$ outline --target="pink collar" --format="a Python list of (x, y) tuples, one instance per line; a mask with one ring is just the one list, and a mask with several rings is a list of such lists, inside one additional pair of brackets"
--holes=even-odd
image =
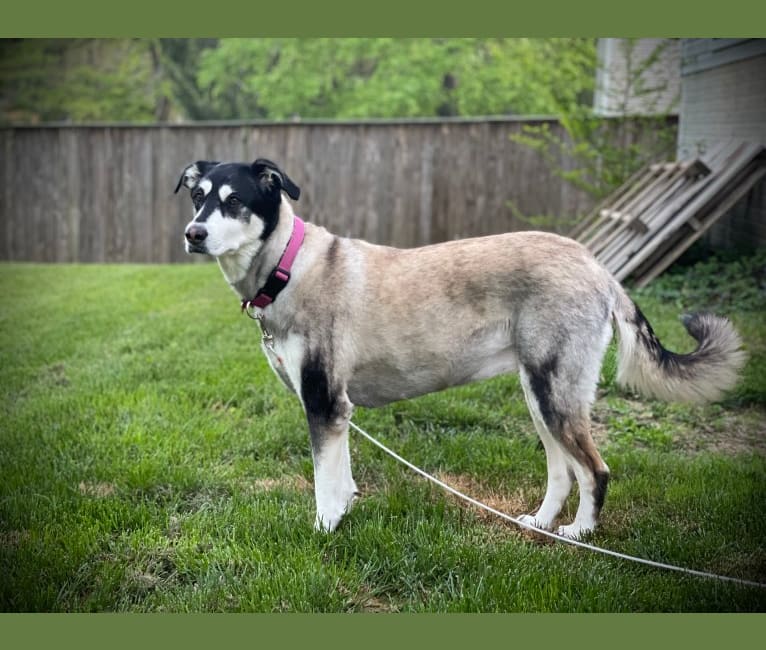
[(289, 282), (291, 268), (304, 239), (305, 229), (305, 223), (298, 217), (294, 216), (293, 229), (290, 239), (277, 265), (271, 273), (263, 286), (251, 300), (243, 299), (241, 303), (243, 312), (252, 306), (262, 309), (272, 303)]

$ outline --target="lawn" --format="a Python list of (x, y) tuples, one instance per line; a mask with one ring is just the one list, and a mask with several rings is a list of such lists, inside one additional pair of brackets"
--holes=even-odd
[[(313, 531), (312, 466), (307, 432), (300, 405), (271, 374), (259, 348), (256, 324), (240, 314), (238, 302), (213, 264), (178, 266), (56, 266), (0, 264), (0, 388), (3, 394), (0, 428), (0, 611), (221, 611), (378, 612), (766, 611), (766, 590), (680, 575), (628, 563), (541, 539), (455, 501), (352, 433), (352, 463), (362, 495), (352, 513), (331, 536)], [(613, 356), (608, 357), (594, 414), (594, 434), (613, 473), (601, 527), (589, 541), (611, 549), (702, 570), (766, 582), (766, 296), (766, 255), (724, 264), (712, 261), (664, 278), (635, 296), (667, 347), (688, 351), (691, 346), (677, 318), (683, 311), (705, 307), (729, 315), (741, 331), (751, 357), (742, 384), (720, 404), (688, 407), (640, 400), (615, 388)], [(516, 376), (508, 376), (374, 410), (357, 409), (355, 421), (416, 464), (514, 516), (535, 509), (545, 488), (545, 460), (528, 415)], [(563, 516), (571, 518), (577, 505), (574, 493)]]

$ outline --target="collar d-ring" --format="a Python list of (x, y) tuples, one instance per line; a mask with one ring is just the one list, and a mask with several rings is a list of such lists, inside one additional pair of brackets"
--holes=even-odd
[(256, 307), (251, 301), (247, 301), (249, 302), (243, 304), (242, 308), (245, 313), (252, 319), (258, 321), (262, 320), (263, 316), (258, 307)]

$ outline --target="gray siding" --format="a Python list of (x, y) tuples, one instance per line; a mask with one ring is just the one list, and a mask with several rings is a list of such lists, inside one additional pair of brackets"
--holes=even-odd
[[(683, 43), (682, 54), (683, 58), (682, 97), (679, 125), (678, 158), (691, 157), (707, 150), (717, 142), (730, 137), (766, 145), (766, 39), (691, 39)], [(762, 182), (739, 203), (729, 216), (711, 230), (708, 241), (714, 247), (752, 248), (766, 245), (766, 182)]]

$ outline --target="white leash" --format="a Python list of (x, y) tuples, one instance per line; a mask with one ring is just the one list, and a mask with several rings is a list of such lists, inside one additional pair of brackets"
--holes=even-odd
[(350, 426), (368, 440), (388, 454), (423, 477), (462, 499), (501, 518), (511, 522), (523, 528), (543, 535), (558, 541), (606, 555), (654, 567), (683, 573), (700, 577), (721, 580), (758, 588), (766, 588), (766, 583), (762, 583), (685, 568), (641, 558), (602, 548), (561, 536), (546, 530), (536, 528), (489, 506), (463, 493), (424, 471), (397, 454), (364, 431), (353, 422), (349, 422)]

